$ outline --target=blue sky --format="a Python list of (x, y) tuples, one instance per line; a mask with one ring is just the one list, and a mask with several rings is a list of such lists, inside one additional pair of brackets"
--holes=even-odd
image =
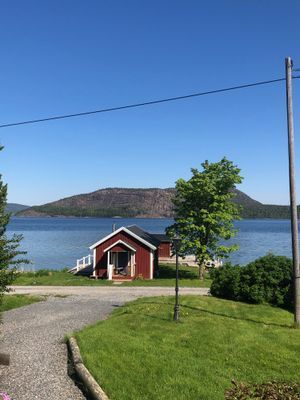
[[(0, 45), (1, 59), (0, 90), (0, 124), (120, 105), (214, 89), (256, 81), (272, 79), (284, 76), (284, 58), (291, 55), (296, 66), (300, 69), (299, 25), (300, 1), (229, 0), (219, 1), (190, 0), (138, 1), (68, 1), (64, 0), (26, 1), (19, 0), (1, 3)], [(189, 178), (191, 167), (199, 168), (203, 160), (217, 161), (225, 155), (241, 168), (244, 181), (239, 188), (254, 198), (265, 203), (288, 204), (288, 181), (285, 98), (284, 82), (272, 85), (142, 108), (0, 130), (0, 142), (6, 147), (1, 153), (0, 171), (9, 188), (8, 201), (34, 205), (71, 195), (88, 192), (107, 187), (171, 187), (178, 178)], [(299, 138), (300, 80), (294, 80), (294, 101), (296, 144), (296, 157), (300, 157)], [(297, 185), (300, 192), (300, 171), (297, 167)]]

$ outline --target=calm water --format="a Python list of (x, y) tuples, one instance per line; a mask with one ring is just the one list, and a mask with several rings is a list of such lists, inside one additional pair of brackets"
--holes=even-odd
[[(135, 224), (150, 232), (163, 233), (165, 228), (172, 223), (172, 219), (143, 219), (79, 218), (19, 218), (12, 218), (8, 228), (8, 234), (16, 233), (23, 234), (24, 238), (20, 249), (28, 251), (27, 258), (33, 261), (31, 268), (39, 269), (44, 268), (60, 269), (74, 266), (77, 259), (89, 254), (89, 246), (111, 232), (113, 222), (117, 227)], [(231, 256), (231, 261), (235, 263), (244, 264), (271, 251), (276, 254), (291, 256), (290, 224), (288, 220), (245, 220), (234, 223), (240, 231), (232, 241), (239, 244), (240, 249)]]

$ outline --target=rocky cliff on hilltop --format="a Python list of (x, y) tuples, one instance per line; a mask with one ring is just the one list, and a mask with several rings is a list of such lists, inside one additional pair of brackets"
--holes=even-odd
[(91, 193), (73, 196), (39, 206), (32, 207), (18, 214), (24, 216), (56, 216), (60, 215), (67, 216), (95, 216), (110, 217), (114, 216), (127, 217), (164, 218), (172, 216), (172, 204), (171, 199), (174, 194), (175, 190), (171, 188), (167, 189), (135, 189), (113, 188), (101, 189)]
[[(112, 217), (117, 216), (122, 217), (167, 218), (173, 216), (171, 200), (175, 193), (175, 188), (159, 189), (160, 188), (139, 189), (116, 188), (109, 188), (105, 189), (101, 189), (91, 193), (73, 196), (39, 206), (31, 207), (16, 214), (19, 216), (67, 216), (90, 217)], [(233, 201), (243, 207), (242, 216), (245, 218), (289, 218), (289, 206), (267, 205), (263, 204), (253, 199), (239, 190), (235, 190), (236, 196)]]

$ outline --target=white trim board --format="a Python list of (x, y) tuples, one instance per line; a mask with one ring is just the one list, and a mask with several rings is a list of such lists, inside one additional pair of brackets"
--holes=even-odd
[(93, 252), (93, 276), (96, 277), (96, 249), (94, 249)]
[(126, 247), (134, 252), (136, 252), (136, 249), (128, 244), (122, 240), (121, 239), (117, 241), (103, 251), (104, 253), (111, 249), (118, 244), (122, 244)]
[(150, 278), (152, 281), (153, 277), (154, 263), (154, 255), (152, 250), (151, 249), (150, 256)]
[(144, 244), (148, 247), (153, 250), (156, 250), (156, 247), (150, 243), (143, 239), (139, 236), (135, 234), (125, 227), (120, 227), (120, 228), (113, 232), (108, 235), (92, 245), (92, 246), (89, 247), (90, 250), (92, 250), (97, 247), (101, 244), (117, 234), (122, 231), (126, 232), (129, 235), (133, 237), (139, 241)]

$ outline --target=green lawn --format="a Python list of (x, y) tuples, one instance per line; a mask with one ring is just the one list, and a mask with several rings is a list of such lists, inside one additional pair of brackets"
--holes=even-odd
[(231, 386), (231, 379), (246, 382), (265, 382), (273, 379), (278, 380), (295, 381), (299, 380), (300, 359), (299, 354), (300, 330), (292, 329), (293, 319), (292, 314), (284, 310), (263, 305), (250, 305), (208, 297), (192, 296), (183, 296), (181, 300), (181, 319), (178, 324), (172, 321), (174, 299), (170, 297), (161, 297), (140, 299), (117, 309), (109, 318), (76, 334), (85, 364), (112, 400), (164, 399), (215, 400), (224, 399), (224, 390)]
[(111, 283), (104, 280), (97, 280), (91, 279), (87, 277), (75, 276), (72, 274), (65, 271), (53, 270), (41, 270), (43, 271), (31, 272), (26, 272), (20, 273), (16, 279), (13, 283), (13, 285), (18, 285), (25, 286), (29, 285), (44, 286), (80, 286), (111, 285)]
[[(20, 273), (13, 285), (38, 285), (61, 286), (88, 286), (109, 285), (113, 283), (106, 280), (96, 280), (85, 277), (75, 276), (65, 271), (40, 270), (36, 272)], [(126, 283), (122, 283), (123, 286), (174, 286), (175, 274), (175, 265), (160, 265), (160, 278), (151, 280), (137, 280)], [(180, 276), (180, 286), (189, 287), (209, 287), (212, 282), (208, 278), (201, 282), (197, 277), (198, 269), (193, 267), (180, 266), (179, 272)]]
[[(131, 282), (122, 284), (125, 286), (174, 286), (175, 276), (175, 265), (169, 264), (161, 264), (159, 272), (159, 278), (151, 280), (135, 280)], [(180, 266), (179, 269), (180, 286), (185, 287), (210, 287), (211, 281), (207, 275), (206, 280), (200, 281), (198, 277), (198, 268), (194, 267)]]
[(0, 304), (0, 312), (11, 310), (11, 309), (20, 307), (34, 303), (43, 300), (43, 298), (37, 296), (25, 295), (15, 294), (17, 295), (4, 295), (2, 300)]

